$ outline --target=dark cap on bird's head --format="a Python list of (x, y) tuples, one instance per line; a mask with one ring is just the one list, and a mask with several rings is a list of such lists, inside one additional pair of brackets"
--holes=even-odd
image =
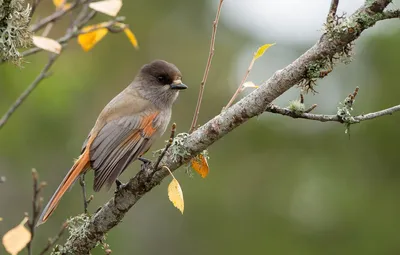
[(182, 75), (180, 71), (174, 64), (167, 62), (163, 60), (155, 60), (150, 63), (143, 66), (140, 71), (140, 76), (144, 76), (149, 81), (153, 81), (151, 82), (160, 85), (169, 85), (170, 89), (174, 89), (179, 90), (185, 89), (188, 87), (182, 83)]
[(150, 63), (145, 65), (141, 68), (139, 73), (136, 78), (132, 84), (132, 86), (136, 87), (140, 94), (145, 98), (151, 101), (155, 104), (162, 108), (171, 106), (178, 96), (180, 90), (183, 90), (189, 88), (184, 84), (182, 82), (182, 75), (180, 71), (174, 64), (167, 62), (163, 60), (155, 60)]

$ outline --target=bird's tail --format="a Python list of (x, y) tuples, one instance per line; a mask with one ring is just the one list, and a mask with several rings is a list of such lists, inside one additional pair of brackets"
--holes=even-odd
[(70, 188), (72, 184), (76, 181), (80, 174), (84, 172), (88, 166), (89, 162), (89, 155), (86, 149), (83, 154), (79, 157), (67, 174), (47, 204), (37, 222), (36, 227), (46, 222), (47, 220), (52, 214), (56, 208), (65, 192)]

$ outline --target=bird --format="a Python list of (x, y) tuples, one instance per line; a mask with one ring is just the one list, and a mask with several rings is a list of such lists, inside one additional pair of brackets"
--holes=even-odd
[(166, 130), (171, 118), (172, 106), (178, 96), (180, 91), (189, 88), (182, 81), (182, 74), (174, 64), (161, 60), (155, 60), (150, 63), (143, 65), (134, 79), (127, 87), (110, 101), (101, 112), (82, 147), (80, 155), (62, 181), (42, 212), (35, 226), (45, 223), (55, 210), (64, 194), (78, 178), (90, 169), (94, 169), (94, 178), (93, 189), (97, 193), (105, 184), (109, 189), (118, 177), (128, 166), (132, 162), (138, 159), (149, 150), (154, 141), (162, 135)]

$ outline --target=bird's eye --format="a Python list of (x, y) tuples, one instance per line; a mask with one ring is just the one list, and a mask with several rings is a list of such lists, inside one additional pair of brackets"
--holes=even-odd
[(166, 82), (166, 77), (164, 76), (158, 76), (157, 79), (159, 82), (164, 83)]

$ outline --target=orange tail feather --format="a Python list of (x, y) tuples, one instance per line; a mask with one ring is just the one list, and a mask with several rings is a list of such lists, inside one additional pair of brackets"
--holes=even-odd
[(52, 214), (56, 208), (60, 201), (60, 200), (64, 194), (76, 180), (80, 174), (84, 172), (88, 165), (89, 161), (89, 156), (86, 150), (74, 164), (65, 177), (47, 204), (37, 222), (36, 227), (46, 222), (47, 220)]

